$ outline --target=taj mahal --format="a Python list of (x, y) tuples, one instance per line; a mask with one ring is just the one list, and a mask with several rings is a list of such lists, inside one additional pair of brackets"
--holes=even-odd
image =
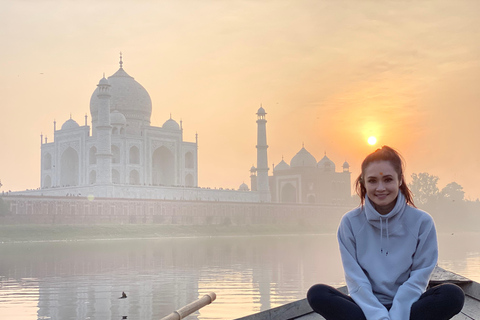
[(15, 194), (54, 196), (81, 196), (95, 198), (126, 198), (241, 202), (274, 202), (324, 204), (342, 204), (351, 200), (351, 180), (348, 163), (344, 161), (341, 171), (337, 172), (335, 165), (326, 155), (319, 161), (303, 147), (288, 163), (282, 159), (275, 167), (268, 168), (266, 113), (264, 108), (260, 107), (257, 112), (257, 165), (250, 169), (250, 186), (242, 182), (237, 190), (200, 188), (198, 183), (197, 136), (194, 141), (184, 141), (182, 121), (178, 122), (170, 117), (161, 127), (151, 126), (152, 102), (149, 94), (145, 88), (124, 70), (122, 56), (120, 56), (119, 69), (111, 76), (101, 78), (93, 92), (90, 102), (91, 128), (86, 114), (83, 125), (70, 118), (59, 128), (54, 120), (54, 140), (49, 141), (41, 135), (41, 185), (39, 189), (15, 192)]

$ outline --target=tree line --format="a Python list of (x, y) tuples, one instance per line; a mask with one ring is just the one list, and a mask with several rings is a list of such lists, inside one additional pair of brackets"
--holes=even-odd
[(424, 172), (418, 174), (414, 173), (411, 175), (412, 181), (408, 185), (414, 196), (415, 203), (419, 206), (425, 205), (432, 202), (439, 201), (449, 201), (453, 202), (464, 201), (464, 197), (465, 193), (462, 186), (455, 182), (452, 182), (448, 184), (440, 191), (437, 185), (439, 177)]
[(473, 201), (465, 199), (465, 193), (462, 186), (455, 182), (450, 182), (440, 190), (438, 186), (439, 177), (425, 172), (421, 173), (413, 173), (411, 176), (412, 180), (408, 185), (414, 196), (414, 202), (417, 207), (430, 213), (435, 220), (438, 230), (446, 232), (459, 231), (480, 232), (480, 201), (477, 199)]

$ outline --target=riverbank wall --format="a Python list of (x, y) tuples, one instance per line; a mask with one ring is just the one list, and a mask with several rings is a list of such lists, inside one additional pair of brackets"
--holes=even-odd
[(208, 201), (160, 200), (109, 198), (63, 197), (31, 196), (6, 196), (2, 199), (9, 205), (10, 211), (0, 217), (0, 224), (7, 225), (29, 224), (48, 225), (72, 225), (133, 224), (188, 225), (230, 225), (234, 226), (275, 225), (306, 226), (316, 225), (331, 229), (337, 227), (341, 217), (346, 212), (354, 206), (305, 205), (301, 204), (230, 202)]

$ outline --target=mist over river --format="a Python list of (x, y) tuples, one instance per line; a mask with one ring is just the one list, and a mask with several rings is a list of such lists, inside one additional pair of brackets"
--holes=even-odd
[[(316, 283), (325, 283), (337, 286), (345, 284), (335, 234), (322, 235), (246, 236), (174, 238), (128, 240), (6, 243), (0, 244), (0, 318), (15, 320), (49, 319), (53, 320), (104, 319), (121, 319), (126, 315), (128, 320), (140, 320), (159, 319), (211, 291), (217, 293), (217, 300), (186, 319), (233, 319), (281, 305), (304, 297), (309, 287)], [(439, 234), (440, 266), (480, 282), (480, 233), (449, 233)], [(127, 299), (119, 299), (123, 291), (128, 295)]]

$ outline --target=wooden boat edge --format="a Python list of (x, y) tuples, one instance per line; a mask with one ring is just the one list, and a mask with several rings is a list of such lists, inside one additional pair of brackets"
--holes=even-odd
[[(443, 283), (453, 283), (459, 285), (464, 291), (470, 307), (474, 303), (474, 311), (467, 311), (477, 313), (480, 320), (480, 284), (460, 275), (437, 266), (432, 274), (429, 285), (434, 286)], [(305, 298), (281, 306), (243, 317), (234, 320), (287, 320), (300, 318), (313, 313), (313, 312)], [(337, 288), (344, 293), (348, 293), (346, 286)], [(324, 319), (321, 316), (320, 319)]]

